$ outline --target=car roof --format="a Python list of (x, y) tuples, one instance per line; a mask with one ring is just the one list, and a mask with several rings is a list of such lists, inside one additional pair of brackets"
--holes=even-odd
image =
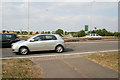
[(40, 35), (59, 35), (57, 34), (38, 34), (35, 36)]

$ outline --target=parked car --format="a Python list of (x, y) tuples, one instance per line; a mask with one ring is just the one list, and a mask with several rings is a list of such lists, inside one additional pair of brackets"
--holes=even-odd
[(103, 37), (97, 34), (93, 33), (92, 34), (88, 34), (87, 33), (86, 38), (101, 38)]
[(0, 34), (0, 46), (3, 47), (11, 47), (11, 44), (15, 42), (20, 41), (19, 37), (15, 34)]
[(50, 50), (54, 50), (59, 53), (63, 52), (65, 48), (64, 40), (57, 34), (40, 34), (36, 35), (32, 37), (25, 41), (22, 41), (15, 43), (12, 44), (12, 51), (14, 52), (18, 52), (20, 54), (28, 54), (29, 52), (36, 51), (41, 51)]

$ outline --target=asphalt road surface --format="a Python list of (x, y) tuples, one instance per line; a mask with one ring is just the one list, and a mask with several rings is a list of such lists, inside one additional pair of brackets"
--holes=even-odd
[[(103, 80), (107, 80), (107, 78), (113, 78), (110, 80), (117, 80), (118, 76), (118, 73), (115, 71), (106, 67), (104, 67), (101, 65), (95, 63), (83, 57), (74, 54), (80, 53), (87, 54), (84, 52), (90, 52), (103, 51), (114, 50), (118, 50), (118, 42), (114, 41), (93, 41), (91, 42), (77, 42), (71, 43), (73, 42), (67, 43), (66, 44), (66, 48), (65, 52), (59, 54), (54, 52), (55, 51), (49, 51), (51, 52), (46, 51), (36, 52), (32, 52), (31, 54), (27, 55), (16, 55), (14, 52), (13, 54), (11, 48), (1, 48), (0, 50), (2, 54), (2, 57), (5, 58), (27, 57), (35, 63), (37, 67), (41, 69), (43, 77), (44, 78), (77, 78), (82, 80), (82, 78), (88, 78), (88, 80), (97, 80), (95, 79), (90, 79), (93, 78), (106, 78)], [(63, 58), (63, 56), (59, 57), (58, 56), (54, 57), (48, 57), (48, 55), (64, 55), (62, 54), (67, 54), (67, 58)], [(39, 56), (44, 56), (47, 55), (47, 57), (41, 57)], [(68, 56), (69, 54), (73, 54), (72, 56)], [(117, 79), (112, 79), (115, 78)], [(76, 56), (73, 56), (74, 55)], [(33, 57), (34, 56), (36, 57)], [(40, 57), (37, 57), (38, 56)]]
[[(101, 51), (114, 50), (118, 50), (118, 42), (116, 41), (91, 41), (89, 42), (72, 42), (66, 43), (66, 48), (65, 52), (61, 53), (60, 54), (64, 54), (79, 53), (86, 52)], [(2, 54), (2, 58), (17, 57), (33, 56), (50, 55), (58, 54), (60, 53), (57, 53), (53, 51), (47, 51), (33, 52), (28, 55), (18, 55), (12, 52), (11, 48), (0, 48), (0, 50)]]

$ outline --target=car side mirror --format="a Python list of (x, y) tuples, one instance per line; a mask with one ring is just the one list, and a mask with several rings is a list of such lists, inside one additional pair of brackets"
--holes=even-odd
[(34, 42), (34, 39), (31, 39), (30, 42)]

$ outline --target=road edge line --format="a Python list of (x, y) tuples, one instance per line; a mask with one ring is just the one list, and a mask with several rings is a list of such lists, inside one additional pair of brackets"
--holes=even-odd
[(120, 51), (118, 50), (106, 50), (104, 51), (99, 51), (87, 52), (74, 53), (69, 53), (71, 54), (65, 53), (67, 54), (61, 54), (49, 55), (45, 55), (35, 56), (31, 56), (19, 57), (10, 57), (4, 58), (0, 58), (0, 60), (3, 59), (10, 59), (23, 58), (35, 58), (46, 57), (50, 57), (63, 56), (67, 56), (78, 55), (89, 54), (96, 53), (105, 52), (109, 52)]

